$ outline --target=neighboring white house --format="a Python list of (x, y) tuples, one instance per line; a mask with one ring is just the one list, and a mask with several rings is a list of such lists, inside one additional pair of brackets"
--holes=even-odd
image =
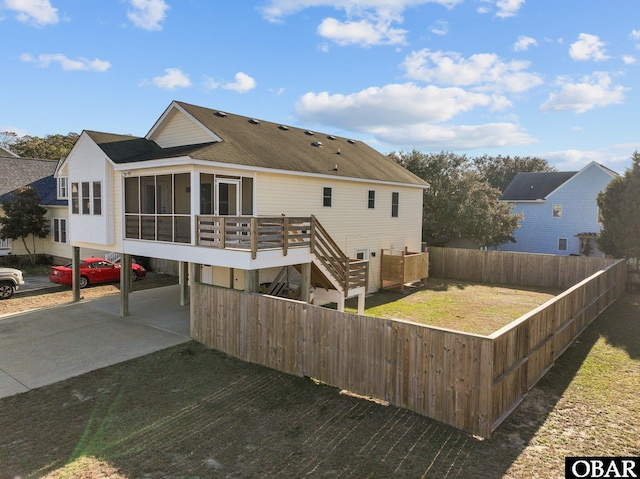
[(514, 204), (514, 213), (523, 214), (523, 218), (519, 223), (519, 228), (514, 231), (515, 243), (507, 243), (500, 246), (500, 251), (509, 251), (563, 255), (581, 255), (602, 256), (596, 245), (595, 239), (601, 228), (596, 198), (599, 192), (604, 191), (611, 180), (617, 176), (615, 172), (595, 162), (591, 162), (580, 171), (564, 172), (550, 172), (518, 173), (507, 187), (499, 200)]
[(361, 142), (173, 101), (144, 138), (84, 130), (66, 159), (57, 168), (56, 179), (69, 187), (69, 236), (72, 246), (179, 261), (189, 264), (193, 279), (226, 287), (257, 290), (260, 284), (272, 283), (283, 267), (295, 265), (318, 300), (332, 300), (343, 306), (344, 297), (357, 296), (363, 300), (365, 291), (376, 291), (380, 283), (380, 250), (385, 249), (420, 251), (423, 191), (429, 185), (390, 159)]

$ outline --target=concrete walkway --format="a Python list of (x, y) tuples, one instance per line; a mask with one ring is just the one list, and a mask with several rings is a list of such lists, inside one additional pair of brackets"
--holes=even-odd
[(132, 292), (129, 301), (130, 316), (123, 318), (119, 316), (119, 295), (110, 296), (0, 317), (0, 398), (23, 392), (157, 351), (189, 341), (189, 306), (179, 306), (179, 285)]

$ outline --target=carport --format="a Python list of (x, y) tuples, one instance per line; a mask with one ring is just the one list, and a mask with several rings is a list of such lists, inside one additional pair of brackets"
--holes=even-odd
[[(121, 252), (120, 291), (120, 316), (125, 317), (129, 315), (129, 302), (131, 290), (131, 278), (129, 273), (132, 267), (132, 255)], [(80, 287), (80, 247), (72, 246), (72, 280), (73, 302), (77, 302), (81, 300)], [(179, 305), (182, 306), (189, 304), (189, 285), (188, 277), (189, 263), (183, 262), (179, 262), (179, 276), (180, 296)]]

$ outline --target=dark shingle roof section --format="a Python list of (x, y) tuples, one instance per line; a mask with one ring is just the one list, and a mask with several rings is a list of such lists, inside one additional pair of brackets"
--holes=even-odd
[(228, 113), (221, 115), (220, 111), (179, 102), (175, 102), (184, 110), (223, 141), (161, 149), (155, 142), (142, 138), (85, 131), (115, 163), (128, 163), (149, 160), (187, 156), (193, 159), (254, 168), (262, 168), (361, 179), (426, 186), (425, 182), (389, 158), (363, 143), (316, 132), (310, 136), (305, 130)]
[(572, 172), (534, 172), (518, 173), (504, 191), (500, 199), (506, 201), (528, 201), (543, 200), (552, 192), (579, 172), (574, 171)]
[(0, 201), (10, 200), (13, 196), (13, 192), (19, 188), (26, 186), (30, 186), (34, 188), (43, 206), (62, 206), (67, 205), (67, 201), (57, 200), (57, 186), (56, 181), (53, 175), (55, 171), (58, 160), (37, 159), (10, 157), (0, 157), (0, 169), (2, 173), (0, 176)]

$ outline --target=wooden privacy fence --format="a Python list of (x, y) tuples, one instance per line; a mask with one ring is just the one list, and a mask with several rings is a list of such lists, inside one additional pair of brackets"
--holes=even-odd
[(522, 286), (533, 286), (566, 289), (608, 266), (616, 260), (610, 259), (573, 256), (564, 256), (492, 251), (453, 248), (429, 247), (430, 260), (429, 273), (431, 277), (491, 284), (506, 284)]
[(247, 361), (299, 376), (309, 376), (337, 387), (362, 395), (384, 400), (476, 435), (487, 437), (521, 401), (523, 397), (585, 326), (623, 293), (626, 270), (624, 263), (618, 263), (599, 272), (493, 335), (488, 337), (436, 328), (406, 321), (382, 319), (340, 312), (304, 303), (226, 289), (199, 283), (193, 285), (191, 307), (191, 336), (210, 347)]

